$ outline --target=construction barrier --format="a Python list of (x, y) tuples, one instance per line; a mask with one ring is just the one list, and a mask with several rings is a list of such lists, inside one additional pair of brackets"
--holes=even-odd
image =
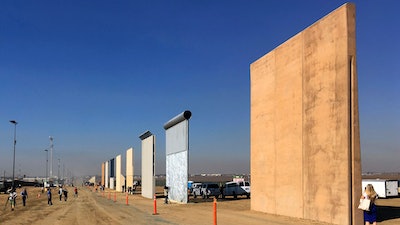
[(154, 194), (154, 202), (153, 215), (157, 215), (157, 205), (156, 198), (156, 194)]
[(214, 225), (217, 225), (217, 203), (216, 198), (214, 198), (213, 205), (213, 209), (214, 221)]

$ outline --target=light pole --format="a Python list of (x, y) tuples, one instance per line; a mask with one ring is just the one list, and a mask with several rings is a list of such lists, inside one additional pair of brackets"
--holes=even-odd
[(14, 145), (13, 161), (13, 168), (12, 183), (12, 187), (14, 190), (15, 185), (14, 187), (15, 182), (14, 184), (15, 172), (15, 157), (16, 141), (16, 126), (18, 123), (14, 120), (10, 120), (9, 122), (13, 124), (14, 124), (14, 140), (13, 147)]
[(52, 171), (53, 173), (53, 137), (51, 136), (49, 136), (50, 142), (51, 143), (50, 148), (50, 177), (54, 176), (53, 175)]
[(47, 183), (48, 177), (48, 149), (43, 150), (46, 151), (46, 178), (45, 179)]
[(60, 158), (58, 158), (58, 175), (57, 180), (58, 178), (58, 182), (60, 185)]

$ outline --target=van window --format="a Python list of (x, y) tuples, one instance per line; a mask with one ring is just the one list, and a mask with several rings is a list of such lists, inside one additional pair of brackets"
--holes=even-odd
[(209, 183), (208, 188), (218, 188), (220, 187), (216, 184), (210, 184)]
[(250, 186), (249, 182), (245, 182), (245, 186)]
[(231, 183), (226, 186), (228, 187), (235, 187), (236, 185), (236, 183)]

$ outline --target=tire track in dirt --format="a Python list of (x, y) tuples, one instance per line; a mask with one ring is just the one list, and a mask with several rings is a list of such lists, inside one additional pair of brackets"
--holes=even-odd
[(119, 202), (115, 202), (105, 198), (103, 198), (92, 192), (93, 201), (97, 204), (99, 208), (101, 208), (103, 212), (107, 214), (107, 216), (111, 218), (116, 221), (120, 222), (122, 224), (156, 224), (154, 225), (160, 224), (164, 224), (177, 225), (177, 223), (172, 222), (165, 219), (157, 215), (152, 215), (152, 208), (147, 207), (143, 207), (143, 205), (136, 206), (136, 202), (132, 202), (128, 206)]

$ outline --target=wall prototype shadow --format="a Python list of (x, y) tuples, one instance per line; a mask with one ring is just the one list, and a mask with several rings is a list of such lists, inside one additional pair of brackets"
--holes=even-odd
[(377, 206), (377, 222), (382, 222), (388, 220), (396, 219), (400, 218), (400, 207), (388, 206)]

